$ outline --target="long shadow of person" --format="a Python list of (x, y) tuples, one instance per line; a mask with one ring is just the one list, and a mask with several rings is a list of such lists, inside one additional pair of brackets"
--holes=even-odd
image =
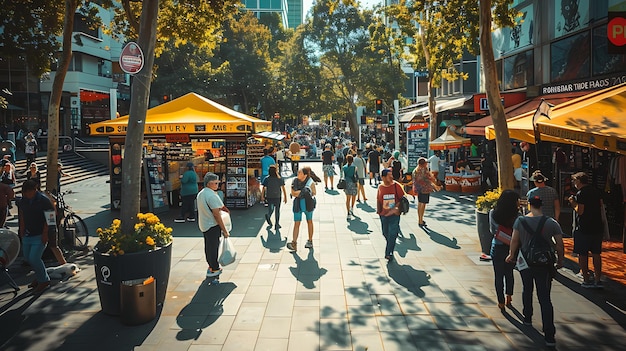
[(422, 227), (422, 228), (429, 236), (433, 241), (439, 244), (449, 247), (453, 249), (458, 249), (462, 248), (458, 245), (458, 242), (456, 238), (449, 238), (437, 232), (426, 227)]
[(397, 242), (395, 248), (396, 252), (402, 257), (405, 257), (409, 250), (417, 251), (421, 251), (421, 248), (417, 245), (416, 236), (412, 233), (410, 233), (408, 238), (398, 235)]
[(281, 239), (280, 231), (278, 229), (273, 233), (269, 228), (267, 231), (267, 240), (262, 236), (260, 236), (261, 241), (263, 246), (264, 247), (270, 250), (270, 252), (275, 253), (279, 252), (285, 246), (287, 242), (287, 238)]
[(320, 268), (318, 263), (314, 257), (314, 250), (309, 248), (309, 252), (306, 260), (302, 260), (302, 258), (295, 252), (292, 253), (294, 257), (297, 267), (289, 267), (292, 274), (298, 281), (302, 283), (305, 288), (310, 289), (315, 288), (315, 282), (319, 280), (319, 279), (328, 272), (325, 268)]
[(362, 202), (357, 204), (356, 207), (368, 213), (372, 213), (376, 212), (376, 209), (366, 202)]
[(237, 286), (231, 282), (216, 284), (208, 284), (208, 280), (204, 280), (201, 284), (191, 301), (181, 310), (176, 318), (177, 325), (182, 328), (176, 335), (177, 340), (183, 340), (198, 339), (203, 329), (214, 323), (224, 313), (223, 304), (226, 299)]
[(424, 271), (415, 269), (408, 265), (400, 265), (395, 261), (389, 261), (387, 265), (388, 273), (390, 278), (413, 294), (418, 297), (423, 298), (425, 294), (421, 287), (430, 285), (430, 275)]
[(349, 230), (357, 234), (369, 234), (373, 232), (367, 228), (369, 228), (369, 226), (367, 223), (360, 220), (360, 217), (354, 216), (354, 219), (350, 220), (348, 226), (347, 226)]

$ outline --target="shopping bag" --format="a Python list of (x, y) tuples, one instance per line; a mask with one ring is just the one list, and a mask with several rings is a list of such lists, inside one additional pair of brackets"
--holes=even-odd
[(345, 179), (341, 178), (343, 179), (340, 179), (337, 185), (337, 189), (345, 189), (346, 185), (346, 183)]
[(229, 238), (224, 238), (222, 242), (222, 250), (220, 255), (218, 259), (219, 264), (223, 266), (229, 265), (235, 261), (237, 253)]

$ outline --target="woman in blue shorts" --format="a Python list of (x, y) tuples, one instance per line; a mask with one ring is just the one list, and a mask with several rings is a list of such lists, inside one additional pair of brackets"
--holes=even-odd
[(300, 222), (302, 221), (302, 214), (304, 213), (307, 222), (308, 230), (308, 239), (304, 247), (312, 250), (313, 246), (312, 240), (313, 236), (313, 224), (312, 219), (316, 201), (315, 199), (316, 191), (315, 184), (322, 181), (319, 177), (314, 174), (310, 167), (304, 167), (298, 170), (297, 177), (292, 184), (291, 195), (294, 199), (293, 209), (294, 215), (294, 221), (293, 238), (291, 242), (287, 243), (287, 248), (292, 251), (297, 251), (297, 241), (299, 233)]

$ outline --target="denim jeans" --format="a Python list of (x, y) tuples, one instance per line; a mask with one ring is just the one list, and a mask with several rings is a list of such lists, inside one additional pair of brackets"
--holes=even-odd
[(523, 304), (523, 314), (525, 320), (530, 321), (533, 314), (533, 305), (532, 301), (533, 287), (536, 284), (537, 292), (537, 296), (540, 304), (544, 335), (546, 339), (553, 339), (555, 335), (554, 314), (550, 295), (552, 279), (552, 272), (554, 267), (530, 267), (520, 272), (522, 278), (523, 288), (522, 296)]
[(400, 216), (396, 215), (392, 215), (390, 216), (380, 216), (382, 228), (382, 232), (386, 240), (385, 256), (392, 256), (394, 251), (397, 237), (400, 230), (399, 226)]
[(42, 259), (42, 255), (47, 245), (47, 244), (42, 243), (42, 238), (40, 234), (35, 236), (24, 236), (22, 239), (22, 246), (23, 254), (26, 259), (34, 270), (36, 279), (38, 283), (41, 283), (50, 281), (50, 278), (47, 273), (44, 263)]
[(268, 208), (267, 213), (269, 218), (270, 217), (271, 219), (272, 214), (275, 213), (275, 224), (279, 223), (280, 214), (281, 200), (280, 198), (266, 198), (266, 202), (268, 203)]
[(514, 285), (514, 279), (513, 272), (516, 262), (508, 263), (505, 260), (509, 252), (509, 246), (505, 245), (498, 245), (492, 244), (490, 255), (491, 255), (494, 272), (494, 279), (496, 295), (499, 303), (505, 303), (505, 298), (504, 294), (509, 295), (513, 295)]
[(181, 198), (182, 199), (181, 212), (180, 218), (182, 219), (189, 218), (195, 218), (195, 214), (194, 201), (196, 199), (196, 195), (192, 194), (193, 195), (182, 195)]

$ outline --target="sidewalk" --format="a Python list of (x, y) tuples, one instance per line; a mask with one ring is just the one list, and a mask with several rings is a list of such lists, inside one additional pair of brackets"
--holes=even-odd
[[(318, 202), (314, 217), (315, 233), (313, 250), (305, 249), (306, 223), (301, 224), (298, 252), (292, 254), (284, 247), (292, 232), (291, 200), (281, 208), (281, 232), (266, 229), (265, 208), (260, 205), (232, 213), (234, 228), (231, 236), (238, 252), (237, 262), (224, 268), (220, 285), (209, 285), (205, 278), (206, 266), (202, 237), (196, 223), (173, 224), (177, 209), (160, 216), (165, 224), (174, 227), (173, 261), (166, 301), (155, 320), (142, 326), (126, 327), (116, 317), (103, 314), (100, 309), (91, 255), (76, 259), (83, 271), (70, 280), (56, 284), (40, 296), (32, 296), (26, 287), (33, 273), (25, 272), (16, 279), (22, 288), (14, 299), (7, 284), (0, 286), (0, 349), (13, 351), (32, 350), (273, 350), (369, 350), (536, 350), (544, 348), (539, 305), (535, 297), (533, 327), (524, 326), (521, 321), (521, 280), (517, 272), (513, 308), (502, 314), (495, 304), (492, 263), (479, 261), (480, 245), (475, 229), (474, 196), (441, 192), (433, 195), (426, 211), (427, 231), (418, 227), (415, 206), (401, 221), (402, 234), (396, 247), (395, 261), (388, 264), (383, 257), (384, 243), (375, 209), (375, 190), (366, 181), (367, 203), (357, 204), (354, 220), (346, 221), (345, 196), (336, 190), (324, 192), (324, 184), (318, 184)], [(572, 269), (564, 268), (552, 286), (558, 350), (614, 350), (623, 348), (626, 332), (626, 287), (609, 282), (604, 290), (584, 290)], [(66, 186), (76, 192), (73, 197), (65, 197), (87, 222), (91, 232), (110, 223), (112, 215), (108, 209), (108, 185), (102, 177)], [(308, 163), (318, 175), (322, 175), (320, 163)], [(292, 178), (286, 178), (288, 189)]]

